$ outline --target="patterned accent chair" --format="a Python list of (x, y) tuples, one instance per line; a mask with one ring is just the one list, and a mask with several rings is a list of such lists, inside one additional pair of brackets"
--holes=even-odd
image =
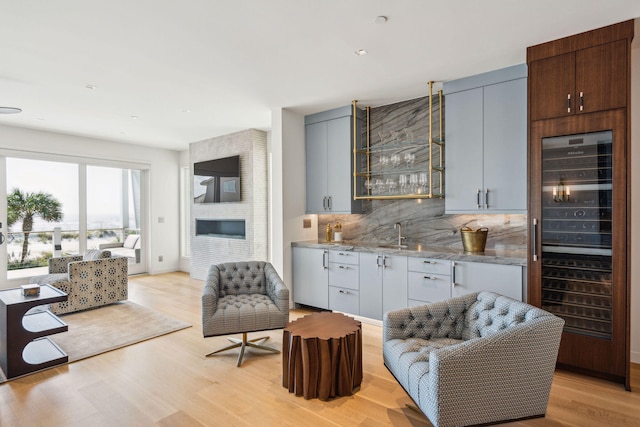
[(443, 301), (385, 313), (383, 323), (383, 356), (385, 365), (435, 427), (462, 426), (545, 416), (564, 320), (534, 306), (490, 292), (479, 292)]
[(67, 301), (50, 305), (50, 311), (56, 314), (64, 314), (101, 306), (128, 299), (128, 261), (126, 257), (118, 257), (112, 258), (110, 251), (94, 250), (87, 250), (84, 255), (60, 257), (49, 259), (49, 274), (31, 277), (30, 284), (49, 284), (67, 293), (68, 297)]
[(264, 337), (247, 340), (247, 333), (252, 332), (284, 328), (289, 319), (289, 291), (274, 268), (270, 263), (260, 261), (228, 263), (211, 266), (206, 279), (202, 297), (202, 324), (204, 337), (242, 333), (242, 339), (228, 338), (233, 344), (220, 349), (206, 355), (208, 357), (226, 350), (241, 347), (236, 366), (241, 365), (245, 349), (249, 347), (279, 353), (277, 349), (262, 345), (269, 337)]

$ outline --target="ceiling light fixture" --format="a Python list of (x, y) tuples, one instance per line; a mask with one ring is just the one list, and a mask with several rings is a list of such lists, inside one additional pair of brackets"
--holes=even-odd
[(358, 49), (360, 50), (356, 50), (355, 53), (356, 55), (361, 56), (366, 55), (368, 52), (364, 49)]
[(133, 115), (129, 117), (133, 120), (136, 120), (140, 117)]
[(185, 113), (189, 113), (192, 112), (188, 109), (183, 109), (182, 112)]
[(378, 16), (374, 19), (374, 23), (379, 24), (383, 24), (387, 22), (388, 18), (385, 16)]
[(86, 86), (85, 84), (85, 88), (92, 90), (95, 90), (97, 87), (96, 86), (91, 84), (87, 84)]
[(0, 107), (0, 114), (17, 114), (22, 112), (22, 109), (15, 107)]

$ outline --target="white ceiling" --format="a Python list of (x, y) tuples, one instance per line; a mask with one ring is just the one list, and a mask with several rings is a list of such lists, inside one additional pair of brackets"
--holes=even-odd
[[(23, 108), (19, 115), (0, 115), (0, 123), (179, 150), (188, 149), (188, 143), (249, 128), (270, 129), (272, 108), (285, 108), (305, 114), (345, 105), (356, 99), (363, 105), (380, 105), (426, 95), (428, 80), (445, 81), (525, 62), (526, 47), (640, 16), (640, 0), (438, 0), (112, 0), (108, 1), (88, 0), (0, 0), (0, 105)], [(380, 14), (389, 17), (386, 24), (373, 23)], [(368, 55), (356, 56), (356, 49), (367, 49)]]

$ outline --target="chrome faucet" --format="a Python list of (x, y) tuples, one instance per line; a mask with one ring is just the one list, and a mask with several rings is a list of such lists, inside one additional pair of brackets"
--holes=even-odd
[(402, 236), (402, 227), (401, 223), (398, 222), (394, 224), (394, 229), (397, 229), (398, 231), (398, 246), (402, 246), (403, 245), (403, 241), (407, 238), (404, 236)]

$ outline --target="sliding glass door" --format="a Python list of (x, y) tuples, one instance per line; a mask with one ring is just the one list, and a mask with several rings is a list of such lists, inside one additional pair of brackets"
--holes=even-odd
[(0, 267), (0, 278), (6, 271), (6, 279), (24, 280), (32, 275), (46, 274), (49, 257), (83, 253), (87, 249), (110, 249), (113, 254), (129, 258), (129, 274), (146, 272), (143, 217), (144, 205), (142, 196), (146, 174), (145, 170), (54, 160), (13, 157), (0, 157), (5, 171), (0, 204), (7, 209), (7, 222), (2, 231), (6, 238), (0, 254), (6, 251), (6, 263)]

